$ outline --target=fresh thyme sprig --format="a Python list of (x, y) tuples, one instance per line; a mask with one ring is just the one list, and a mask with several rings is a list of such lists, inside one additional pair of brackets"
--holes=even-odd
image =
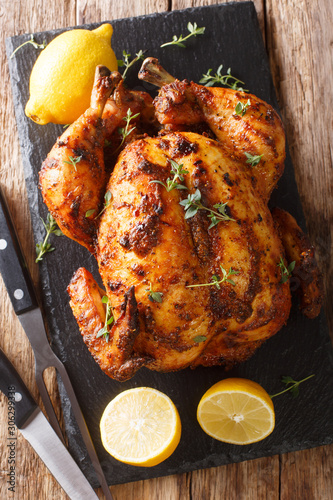
[(211, 75), (212, 69), (209, 69), (207, 73), (203, 74), (203, 78), (198, 83), (203, 84), (208, 87), (212, 86), (216, 84), (220, 84), (231, 88), (232, 89), (247, 92), (249, 91), (238, 84), (244, 85), (244, 82), (231, 75), (231, 68), (228, 68), (226, 76), (221, 74), (224, 65), (220, 65), (217, 70), (216, 75)]
[(175, 34), (173, 37), (172, 41), (170, 42), (165, 43), (160, 46), (161, 48), (166, 46), (175, 45), (184, 48), (187, 46), (182, 42), (184, 42), (190, 38), (190, 37), (204, 34), (205, 28), (206, 27), (198, 27), (196, 22), (195, 21), (193, 25), (190, 21), (187, 25), (187, 30), (188, 28), (189, 33), (187, 36), (183, 37), (182, 33), (179, 37), (179, 39)]
[(273, 395), (270, 395), (271, 399), (287, 392), (290, 391), (293, 396), (293, 397), (297, 397), (299, 394), (299, 385), (304, 382), (314, 377), (316, 375), (314, 374), (311, 375), (299, 381), (295, 381), (291, 376), (283, 376), (281, 379), (282, 383), (284, 383), (287, 387), (287, 388)]
[(171, 167), (171, 173), (175, 175), (172, 179), (170, 178), (167, 179), (166, 184), (161, 181), (157, 180), (150, 181), (150, 183), (153, 183), (160, 184), (169, 192), (174, 189), (184, 190), (188, 189), (187, 187), (179, 183), (178, 181), (183, 182), (184, 180), (184, 175), (189, 173), (187, 170), (183, 169), (183, 164), (180, 164), (180, 165), (176, 162), (174, 160), (170, 159)]
[(43, 219), (41, 219), (43, 224), (46, 231), (46, 235), (43, 242), (36, 244), (36, 249), (37, 257), (35, 261), (36, 263), (40, 262), (43, 258), (44, 254), (54, 251), (55, 249), (49, 242), (48, 244), (48, 239), (51, 234), (55, 234), (57, 236), (63, 235), (62, 231), (58, 227), (55, 220), (49, 212), (45, 223)]
[[(103, 209), (98, 213), (94, 219), (96, 219), (105, 211), (109, 204), (112, 198), (112, 194), (111, 191), (108, 190), (105, 194), (104, 196), (104, 200)], [(90, 209), (86, 211), (85, 216), (87, 218), (93, 215), (96, 211), (96, 209)]]
[(123, 79), (125, 79), (127, 71), (128, 71), (130, 67), (134, 65), (138, 60), (143, 59), (144, 59), (144, 52), (146, 52), (140, 49), (138, 53), (136, 53), (136, 57), (134, 58), (130, 61), (131, 54), (127, 53), (126, 50), (123, 50), (123, 59), (117, 61), (119, 67), (125, 67), (125, 69), (122, 75)]
[(79, 163), (81, 161), (82, 157), (82, 155), (77, 157), (70, 156), (68, 157), (69, 161), (65, 160), (64, 159), (64, 163), (66, 163), (73, 166), (76, 172), (77, 170), (77, 163)]
[(161, 303), (163, 300), (163, 293), (161, 292), (157, 292), (153, 291), (151, 282), (150, 284), (150, 288), (145, 290), (148, 292), (148, 297), (150, 301), (155, 302)]
[(36, 49), (43, 50), (46, 46), (47, 44), (45, 40), (44, 40), (42, 44), (38, 44), (34, 39), (33, 34), (31, 34), (30, 37), (30, 39), (23, 43), (14, 50), (11, 55), (10, 58), (11, 59), (13, 58), (16, 52), (24, 46), (28, 44), (30, 44)]
[(126, 126), (123, 128), (118, 128), (118, 132), (122, 138), (121, 142), (114, 152), (114, 155), (121, 148), (124, 143), (125, 139), (131, 134), (131, 132), (135, 130), (136, 126), (129, 128), (130, 126), (130, 122), (136, 118), (141, 114), (137, 113), (133, 115), (131, 109), (129, 108), (125, 117), (121, 118), (126, 122)]
[(243, 117), (245, 114), (247, 110), (247, 109), (251, 104), (250, 100), (248, 98), (248, 101), (244, 104), (241, 102), (239, 100), (235, 108), (235, 113)]
[(209, 212), (208, 216), (211, 220), (211, 223), (208, 229), (210, 229), (215, 226), (222, 221), (227, 221), (234, 220), (227, 213), (227, 203), (219, 203), (212, 206), (218, 211), (206, 207), (202, 204), (201, 199), (201, 193), (199, 189), (197, 189), (194, 194), (191, 194), (185, 199), (180, 202), (180, 205), (184, 206), (185, 212), (185, 219), (188, 219), (194, 216), (200, 209), (205, 210)]
[(244, 152), (245, 156), (247, 157), (246, 164), (250, 164), (252, 168), (253, 167), (259, 164), (263, 155), (253, 155), (247, 152)]
[(106, 304), (106, 315), (104, 327), (97, 332), (96, 338), (102, 337), (103, 335), (107, 343), (109, 340), (109, 331), (108, 327), (114, 320), (113, 316), (112, 315), (112, 308), (109, 302), (109, 298), (107, 296), (103, 296), (102, 299), (102, 303)]
[(223, 282), (227, 282), (235, 286), (236, 284), (230, 277), (230, 276), (239, 274), (239, 271), (233, 270), (231, 266), (229, 270), (230, 271), (226, 271), (220, 263), (220, 267), (222, 272), (222, 278), (221, 278), (217, 275), (213, 275), (212, 277), (212, 281), (208, 283), (189, 285), (185, 287), (188, 288), (207, 286), (210, 286), (215, 285), (218, 289), (222, 288), (220, 286)]
[(296, 261), (292, 261), (287, 268), (282, 257), (280, 257), (280, 261), (277, 265), (279, 268), (280, 266), (281, 274), (281, 278), (280, 283), (284, 283), (288, 281), (289, 277), (290, 278), (295, 267)]

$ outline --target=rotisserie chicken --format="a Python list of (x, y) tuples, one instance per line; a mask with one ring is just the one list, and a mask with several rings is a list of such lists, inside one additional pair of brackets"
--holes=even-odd
[[(283, 256), (295, 261), (299, 277), (306, 268), (306, 280), (301, 284), (302, 305), (307, 315), (313, 317), (319, 313), (321, 298), (320, 278), (310, 245), (292, 217), (279, 209), (273, 217), (267, 205), (269, 197), (283, 171), (285, 144), (283, 128), (277, 113), (267, 104), (253, 95), (220, 88), (207, 88), (193, 83), (175, 81), (151, 58), (140, 72), (141, 76), (163, 86), (155, 101), (156, 117), (149, 96), (123, 89), (119, 73), (108, 75), (106, 69), (98, 68), (90, 109), (60, 137), (43, 164), (39, 178), (44, 200), (63, 232), (95, 254), (105, 289), (101, 290), (90, 272), (81, 267), (75, 274), (68, 288), (71, 306), (86, 345), (103, 371), (113, 378), (121, 381), (130, 378), (142, 366), (163, 372), (201, 365), (231, 365), (246, 360), (267, 339), (279, 331), (288, 318), (291, 304), (288, 263)], [(136, 116), (129, 144), (117, 144), (118, 129), (129, 108)], [(104, 165), (103, 147), (106, 135), (114, 146), (114, 169), (110, 176)], [(158, 135), (141, 134), (156, 127), (156, 118), (165, 129)], [(234, 113), (238, 102), (247, 104), (244, 115)]]

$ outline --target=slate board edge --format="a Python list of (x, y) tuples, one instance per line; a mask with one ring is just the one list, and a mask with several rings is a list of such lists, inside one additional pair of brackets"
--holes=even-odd
[[(28, 197), (32, 218), (34, 232), (36, 240), (40, 240), (40, 235), (38, 232), (38, 224), (35, 223), (38, 219), (38, 201), (35, 193), (36, 189), (36, 185), (33, 179), (34, 173), (29, 162), (26, 157), (25, 150), (25, 144), (21, 142), (21, 133), (20, 138), (22, 153), (22, 157), (27, 186)], [(168, 16), (172, 15), (176, 12), (193, 12), (203, 9), (208, 9), (212, 7), (223, 7), (223, 3), (216, 6), (209, 6), (196, 8), (184, 9), (181, 11), (175, 11), (156, 14), (152, 14), (148, 16), (139, 16), (143, 18), (159, 16)], [(274, 454), (289, 451), (293, 451), (297, 449), (301, 449), (318, 446), (318, 443), (314, 443), (308, 442), (305, 447), (299, 448), (292, 447), (286, 451), (286, 444), (276, 447)], [(46, 268), (42, 262), (41, 271), (41, 275), (43, 275), (43, 287), (45, 291), (49, 288), (49, 275)], [(22, 35), (6, 40), (7, 50), (8, 57), (14, 48), (12, 44), (13, 40), (23, 39), (26, 35)], [(234, 3), (225, 5), (232, 6), (237, 5), (238, 8), (246, 6), (254, 10), (253, 2), (245, 2), (241, 4)], [(260, 453), (254, 457), (251, 451), (239, 461), (257, 458), (261, 456), (267, 456)], [(11, 71), (12, 86), (14, 101), (20, 96), (15, 92), (15, 84), (13, 80)], [(176, 470), (172, 472), (168, 472), (167, 475), (188, 470), (194, 470), (201, 467), (196, 466), (183, 470)], [(222, 465), (231, 462), (228, 460), (222, 462), (212, 463), (211, 467), (218, 465)], [(83, 25), (81, 27), (87, 27), (98, 26), (103, 23), (93, 23), (95, 24)], [(51, 31), (55, 34), (71, 29), (70, 28)], [(66, 403), (66, 398), (62, 390), (62, 399), (64, 398), (63, 404)], [(17, 115), (17, 122), (18, 128), (20, 131), (20, 123)], [(133, 482), (138, 479), (143, 479), (142, 475), (137, 478), (133, 478)], [(97, 485), (93, 484), (94, 488)], [(234, 458), (232, 461), (236, 461)], [(154, 477), (150, 475), (148, 477)], [(15, 113), (16, 114), (16, 106)]]

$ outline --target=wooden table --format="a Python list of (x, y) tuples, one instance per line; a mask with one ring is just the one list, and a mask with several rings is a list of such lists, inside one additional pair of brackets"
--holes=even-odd
[[(333, 275), (332, 254), (332, 159), (330, 152), (333, 95), (332, 86), (332, 5), (330, 0), (254, 0), (266, 45), (293, 161), (298, 185), (311, 239), (316, 248), (318, 261), (324, 275), (326, 294), (325, 308), (332, 332), (333, 321), (332, 292)], [(35, 253), (10, 87), (8, 70), (4, 47), (4, 37), (62, 27), (183, 8), (218, 2), (214, 0), (122, 0), (69, 0), (63, 1), (29, 0), (0, 0), (1, 69), (2, 81), (0, 91), (1, 127), (0, 167), (0, 182), (8, 199), (34, 281), (38, 283), (38, 266), (34, 263)], [(290, 500), (333, 499), (333, 445), (323, 447), (185, 474), (112, 487), (112, 493), (117, 500), (232, 499), (274, 499)], [(0, 497), (31, 500), (62, 499), (68, 498), (27, 442), (18, 434), (16, 463), (17, 467), (16, 494), (7, 491), (7, 399), (0, 394)], [(29, 343), (13, 311), (0, 278), (1, 316), (0, 345), (17, 368), (35, 398), (40, 401), (34, 378), (33, 357)], [(51, 369), (46, 375), (48, 386), (60, 416), (60, 401), (57, 393), (54, 373)], [(104, 498), (100, 489), (97, 496)]]

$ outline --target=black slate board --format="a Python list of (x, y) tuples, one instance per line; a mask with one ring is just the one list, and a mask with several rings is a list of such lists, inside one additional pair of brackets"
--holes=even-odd
[[(226, 374), (221, 367), (189, 369), (177, 373), (161, 374), (142, 369), (131, 381), (120, 383), (109, 379), (95, 363), (84, 345), (68, 304), (66, 288), (74, 271), (83, 265), (98, 277), (97, 267), (93, 257), (83, 248), (65, 237), (53, 239), (56, 251), (47, 255), (40, 265), (43, 304), (47, 317), (53, 349), (65, 364), (70, 376), (109, 483), (114, 484), (184, 472), (327, 444), (333, 442), (333, 409), (332, 405), (333, 383), (332, 349), (323, 315), (312, 321), (302, 316), (295, 300), (287, 326), (265, 344), (250, 360)], [(165, 68), (180, 79), (186, 78), (197, 82), (210, 67), (215, 72), (221, 63), (225, 70), (231, 66), (233, 75), (246, 82), (246, 89), (278, 108), (263, 42), (252, 2), (239, 3), (206, 7), (113, 21), (114, 33), (111, 44), (120, 60), (124, 49), (132, 55), (140, 49), (147, 49), (146, 55), (158, 57)], [(181, 442), (173, 455), (163, 463), (153, 468), (140, 468), (121, 464), (108, 455), (101, 444), (99, 433), (99, 421), (106, 404), (119, 392), (135, 386), (148, 386), (156, 388), (168, 394), (178, 407), (183, 427)], [(221, 443), (208, 437), (200, 428), (196, 419), (196, 407), (202, 395), (213, 383), (227, 376), (245, 377), (258, 382), (272, 394), (281, 390), (281, 375), (290, 375), (299, 380), (313, 372), (316, 376), (302, 386), (300, 398), (292, 399), (288, 394), (274, 400), (276, 415), (276, 428), (270, 437), (259, 443), (242, 447)], [(28, 39), (28, 34), (6, 40), (14, 102), (35, 240), (42, 241), (43, 227), (39, 217), (45, 218), (47, 212), (38, 189), (38, 171), (43, 160), (63, 128), (55, 125), (38, 126), (24, 116), (24, 108), (28, 98), (28, 83), (30, 72), (38, 54), (29, 44), (19, 51), (12, 60), (9, 56), (14, 49)], [(291, 162), (288, 154), (285, 172), (271, 201), (292, 213), (304, 229), (305, 225)], [(70, 406), (60, 383), (61, 394), (70, 451), (93, 485), (97, 486), (96, 478), (71, 413)], [(175, 47), (159, 48), (161, 44), (172, 39), (173, 34), (186, 34), (188, 20), (206, 28), (205, 34), (189, 40), (186, 49)], [(127, 82), (130, 87), (154, 92), (153, 87), (136, 79), (139, 64), (130, 72)], [(63, 30), (34, 34), (36, 42), (50, 41)], [(98, 24), (83, 27), (96, 28)]]

